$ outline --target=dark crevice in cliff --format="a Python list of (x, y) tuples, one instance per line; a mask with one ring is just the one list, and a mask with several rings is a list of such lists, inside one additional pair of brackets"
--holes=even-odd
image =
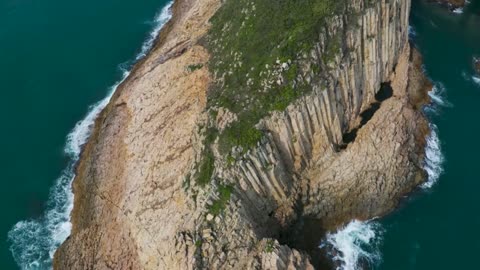
[(306, 216), (302, 216), (285, 230), (281, 232), (278, 239), (281, 244), (285, 244), (292, 248), (296, 249), (309, 255), (311, 264), (317, 269), (334, 269), (331, 261), (325, 251), (320, 248), (321, 240), (326, 236), (326, 232), (323, 228), (322, 220), (315, 218)]
[[(305, 253), (309, 255), (311, 264), (317, 269), (335, 269), (334, 263), (329, 259), (329, 255), (325, 249), (320, 248), (320, 244), (326, 233), (324, 222), (320, 219), (306, 215), (303, 210), (303, 202), (298, 200), (295, 207), (296, 219), (278, 232), (277, 238), (280, 243)], [(352, 129), (343, 135), (343, 142), (338, 148), (345, 149), (348, 144), (355, 141), (358, 131), (370, 121), (375, 114), (380, 109), (382, 102), (393, 96), (393, 90), (389, 82), (381, 84), (379, 91), (375, 95), (375, 99), (366, 110), (360, 113), (360, 119), (357, 127)]]
[(360, 115), (361, 119), (359, 125), (343, 135), (342, 140), (343, 138), (343, 143), (338, 148), (342, 150), (345, 149), (350, 143), (354, 142), (357, 136), (359, 130), (371, 120), (374, 115), (380, 107), (382, 102), (390, 98), (393, 94), (393, 90), (389, 82), (381, 83), (381, 88), (375, 95), (375, 102), (371, 103), (369, 108), (363, 111)]
[(294, 207), (295, 217), (287, 226), (282, 226), (276, 237), (280, 244), (288, 246), (301, 252), (309, 255), (310, 263), (317, 269), (335, 269), (333, 263), (329, 257), (325, 252), (325, 250), (320, 248), (320, 244), (327, 232), (321, 219), (311, 216), (305, 214), (303, 201), (298, 197)]

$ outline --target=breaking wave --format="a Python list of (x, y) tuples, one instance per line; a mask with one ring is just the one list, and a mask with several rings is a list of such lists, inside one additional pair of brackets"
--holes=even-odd
[(464, 80), (468, 82), (472, 82), (474, 85), (479, 86), (480, 86), (480, 76), (476, 75), (472, 75), (467, 73), (466, 71), (462, 71), (462, 76)]
[[(422, 184), (421, 188), (427, 189), (431, 188), (438, 180), (443, 171), (443, 167), (444, 157), (442, 152), (441, 145), (438, 135), (438, 129), (436, 125), (431, 122), (429, 123), (430, 133), (426, 139), (427, 143), (425, 151), (425, 158), (423, 167), (426, 172), (428, 177), (426, 182)], [(432, 103), (425, 107), (425, 111), (428, 117), (439, 113), (440, 108), (445, 107), (449, 107), (453, 106), (446, 100), (446, 90), (442, 83), (437, 83), (429, 93)]]
[(150, 33), (148, 38), (142, 45), (141, 52), (135, 57), (135, 61), (137, 61), (146, 56), (146, 55), (150, 50), (153, 46), (155, 41), (161, 30), (165, 24), (171, 17), (171, 6), (173, 5), (173, 1), (171, 1), (162, 9), (160, 13), (158, 13), (154, 19), (154, 25), (155, 25), (153, 29)]
[(472, 76), (472, 81), (478, 85), (479, 87), (480, 85), (480, 77), (474, 76)]
[[(99, 114), (108, 103), (118, 86), (127, 78), (130, 73), (124, 70), (121, 80), (111, 87), (107, 96), (102, 100), (91, 106), (88, 113), (84, 119), (78, 122), (67, 138), (66, 146), (64, 150), (70, 159), (69, 165), (64, 170), (56, 181), (51, 191), (50, 198), (47, 204), (47, 210), (43, 216), (36, 220), (31, 220), (21, 221), (14, 225), (8, 235), (8, 239), (11, 244), (10, 249), (15, 260), (21, 269), (50, 269), (53, 256), (55, 251), (65, 240), (70, 234), (72, 226), (70, 219), (70, 214), (73, 208), (73, 194), (71, 189), (71, 185), (75, 175), (74, 169), (77, 161), (79, 160), (82, 146), (87, 142), (94, 124), (95, 120)], [(148, 39), (143, 43), (140, 53), (135, 57), (135, 61), (137, 61), (146, 55), (153, 45), (155, 40), (164, 24), (171, 18), (171, 7), (173, 2), (169, 2), (154, 19), (154, 28), (151, 32)]]
[(437, 128), (434, 124), (430, 123), (430, 133), (427, 139), (426, 154), (423, 169), (427, 172), (428, 178), (426, 182), (422, 184), (422, 188), (430, 188), (436, 183), (440, 176), (443, 172), (443, 164), (444, 158), (441, 149), (441, 145), (437, 133)]
[(410, 38), (415, 38), (417, 35), (415, 28), (413, 26), (409, 25), (408, 28), (408, 33)]
[(428, 94), (432, 102), (428, 105), (426, 107), (427, 112), (432, 112), (436, 114), (439, 112), (442, 107), (452, 107), (453, 105), (449, 102), (448, 101), (446, 95), (447, 92), (445, 86), (441, 83), (436, 83), (433, 88)]
[(365, 222), (354, 220), (336, 232), (327, 234), (326, 238), (322, 243), (320, 247), (327, 250), (328, 255), (332, 258), (337, 270), (351, 270), (370, 269), (376, 266), (381, 262), (380, 245), (382, 239), (383, 231), (380, 223), (371, 220)]
[(461, 8), (455, 8), (452, 12), (456, 14), (462, 14), (463, 12), (463, 8), (459, 7)]

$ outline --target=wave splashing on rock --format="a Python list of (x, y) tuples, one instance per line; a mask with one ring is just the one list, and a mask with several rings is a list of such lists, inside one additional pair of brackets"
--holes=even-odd
[[(71, 189), (72, 182), (75, 176), (75, 163), (79, 160), (82, 147), (87, 141), (90, 135), (96, 119), (99, 114), (109, 102), (113, 94), (119, 85), (127, 78), (130, 72), (125, 70), (121, 80), (111, 87), (109, 93), (104, 99), (89, 107), (89, 112), (84, 119), (78, 122), (72, 131), (67, 137), (67, 142), (64, 150), (70, 159), (69, 165), (64, 170), (52, 188), (50, 198), (47, 204), (47, 210), (43, 216), (35, 220), (31, 220), (21, 221), (14, 225), (8, 235), (8, 239), (11, 244), (10, 249), (15, 260), (21, 269), (50, 269), (53, 256), (56, 250), (65, 240), (70, 234), (72, 226), (70, 219), (70, 214), (73, 208), (73, 193)], [(154, 19), (154, 28), (150, 33), (149, 37), (143, 44), (140, 52), (135, 58), (136, 62), (146, 55), (153, 45), (155, 40), (164, 24), (171, 18), (171, 7), (174, 2), (169, 2)]]
[(380, 245), (382, 238), (383, 230), (379, 222), (373, 221), (361, 222), (363, 221), (354, 220), (335, 233), (327, 234), (326, 239), (321, 243), (321, 248), (328, 249), (328, 253), (332, 258), (336, 266), (336, 270), (352, 270), (369, 269), (377, 265), (381, 262)]
[[(325, 250), (336, 266), (336, 270), (354, 270), (369, 269), (381, 263), (380, 245), (383, 233), (383, 229), (380, 223), (373, 220), (362, 222), (363, 221), (354, 220), (336, 232), (327, 234), (320, 247)], [(442, 153), (440, 141), (438, 135), (438, 129), (436, 125), (430, 122), (429, 126), (431, 131), (427, 138), (426, 153), (424, 164), (424, 168), (428, 175), (428, 179), (421, 187), (425, 189), (431, 188), (438, 180), (443, 171), (443, 167), (444, 157)], [(446, 90), (442, 83), (436, 83), (429, 95), (431, 99), (431, 103), (425, 107), (425, 113), (429, 116), (437, 115), (441, 108), (453, 106), (446, 100)]]
[[(440, 140), (438, 136), (438, 127), (430, 121), (429, 128), (430, 126), (430, 133), (427, 138), (427, 143), (425, 151), (425, 158), (423, 168), (427, 172), (428, 178), (426, 182), (422, 184), (421, 188), (427, 189), (431, 188), (436, 183), (443, 172), (444, 157), (442, 152)], [(436, 83), (429, 95), (431, 99), (431, 104), (425, 107), (426, 114), (431, 116), (438, 114), (442, 107), (453, 107), (446, 99), (446, 90), (442, 83)]]
[(108, 103), (114, 91), (121, 82), (127, 77), (129, 73), (125, 72), (121, 81), (112, 87), (108, 96), (96, 104), (91, 106), (88, 114), (82, 121), (78, 122), (73, 130), (67, 137), (67, 143), (64, 151), (70, 157), (70, 162), (68, 166), (57, 180), (52, 189), (46, 212), (40, 219), (36, 220), (21, 221), (14, 225), (13, 229), (8, 233), (8, 239), (12, 243), (10, 248), (14, 258), (18, 265), (23, 269), (43, 269), (50, 268), (51, 261), (56, 250), (65, 240), (70, 234), (72, 226), (70, 219), (70, 214), (73, 208), (73, 193), (71, 189), (71, 185), (75, 175), (74, 171), (75, 167), (75, 163), (80, 159), (81, 148), (87, 141), (97, 116)]
[(441, 149), (441, 145), (437, 133), (437, 128), (434, 124), (430, 123), (430, 128), (431, 132), (427, 138), (426, 154), (424, 164), (424, 168), (428, 175), (428, 178), (426, 182), (422, 184), (422, 188), (426, 188), (427, 189), (432, 187), (436, 183), (440, 176), (443, 172), (443, 167), (442, 167), (444, 159)]
[(477, 84), (479, 87), (480, 85), (480, 77), (474, 76), (472, 76), (472, 78), (473, 82)]

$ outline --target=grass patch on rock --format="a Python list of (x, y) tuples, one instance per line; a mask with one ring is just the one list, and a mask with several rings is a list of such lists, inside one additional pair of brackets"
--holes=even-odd
[(224, 107), (237, 114), (238, 120), (225, 129), (220, 135), (221, 149), (223, 153), (228, 152), (234, 146), (240, 146), (244, 149), (248, 149), (255, 145), (264, 134), (254, 127), (258, 121), (273, 111), (282, 111), (295, 100), (303, 95), (312, 88), (301, 79), (302, 71), (298, 60), (301, 56), (310, 52), (324, 26), (325, 19), (331, 16), (344, 7), (344, 0), (227, 0), (217, 12), (211, 20), (212, 26), (207, 36), (207, 46), (211, 54), (209, 69), (214, 75), (214, 82), (209, 92), (208, 101), (208, 106)]
[(217, 216), (221, 213), (222, 213), (230, 199), (231, 195), (233, 191), (233, 186), (231, 185), (225, 185), (220, 184), (218, 187), (219, 198), (217, 200), (213, 201), (212, 205), (210, 205), (208, 209), (209, 213), (215, 216)]

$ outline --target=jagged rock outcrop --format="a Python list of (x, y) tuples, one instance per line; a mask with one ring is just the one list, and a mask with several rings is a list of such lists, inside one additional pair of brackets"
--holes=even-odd
[[(393, 208), (400, 198), (424, 180), (422, 165), (428, 125), (421, 112), (429, 85), (421, 73), (419, 54), (408, 43), (409, 0), (378, 1), (358, 0), (350, 1), (343, 13), (330, 18), (312, 50), (301, 59), (302, 79), (311, 83), (313, 90), (290, 105), (285, 111), (276, 112), (256, 124), (267, 135), (256, 145), (231, 162), (214, 150), (215, 168), (212, 185), (201, 187), (191, 180), (205, 148), (203, 132), (209, 117), (206, 108), (207, 91), (213, 79), (207, 68), (210, 53), (200, 44), (209, 27), (209, 20), (222, 3), (218, 0), (177, 0), (173, 8), (174, 18), (166, 25), (154, 49), (142, 62), (138, 63), (128, 79), (123, 83), (97, 121), (94, 132), (83, 152), (74, 183), (75, 205), (72, 215), (73, 233), (55, 254), (54, 267), (60, 269), (312, 269), (315, 265), (306, 251), (296, 247), (290, 232), (303, 217), (315, 218), (324, 229), (332, 229), (353, 218), (366, 219), (383, 214)], [(213, 120), (220, 130), (236, 119), (236, 115), (223, 109)], [(340, 50), (330, 59), (325, 59), (328, 38), (340, 36)], [(321, 76), (312, 71), (314, 64), (323, 68)], [(214, 210), (223, 207), (221, 214)]]
[(447, 7), (451, 10), (456, 10), (454, 9), (462, 8), (466, 5), (466, 1), (464, 0), (437, 0), (437, 2)]

